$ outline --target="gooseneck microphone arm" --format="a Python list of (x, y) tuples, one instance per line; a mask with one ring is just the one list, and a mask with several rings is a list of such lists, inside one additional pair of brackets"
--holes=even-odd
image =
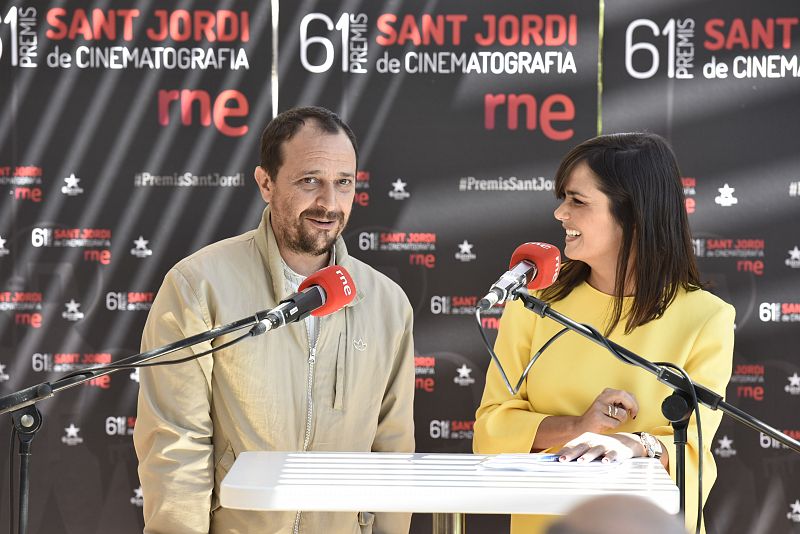
[[(282, 302), (275, 308), (258, 312), (251, 316), (121, 360), (114, 364), (96, 367), (70, 373), (54, 381), (43, 383), (0, 397), (0, 414), (11, 412), (15, 432), (18, 434), (20, 462), (19, 478), (18, 534), (26, 534), (28, 519), (29, 472), (31, 456), (31, 442), (43, 423), (42, 413), (35, 407), (38, 402), (54, 396), (58, 392), (119, 370), (163, 364), (175, 364), (201, 357), (239, 342), (248, 337), (256, 336), (289, 323), (301, 320), (313, 310), (325, 304), (324, 290), (317, 286), (312, 286)], [(146, 363), (156, 358), (167, 355), (245, 328), (251, 328), (249, 332), (202, 353), (178, 360), (153, 363)], [(340, 299), (334, 303), (338, 308), (347, 303)]]
[(673, 370), (656, 364), (611, 341), (588, 328), (584, 325), (574, 321), (552, 309), (549, 304), (529, 294), (525, 288), (520, 288), (514, 292), (514, 297), (520, 299), (526, 308), (543, 317), (547, 317), (566, 327), (603, 346), (613, 348), (612, 352), (622, 357), (624, 362), (641, 368), (655, 375), (658, 380), (674, 390), (690, 396), (692, 389), (696, 392), (698, 401), (709, 408), (720, 411), (752, 429), (768, 435), (796, 452), (800, 453), (800, 442), (770, 426), (749, 414), (729, 404), (718, 394), (704, 386), (687, 379)]
[(514, 291), (514, 298), (520, 299), (525, 307), (541, 317), (546, 317), (596, 343), (605, 347), (612, 347), (614, 353), (620, 355), (624, 362), (641, 368), (655, 375), (659, 382), (665, 384), (674, 390), (690, 396), (692, 390), (697, 391), (697, 400), (712, 410), (718, 410), (745, 425), (769, 436), (796, 452), (800, 452), (800, 442), (779, 431), (744, 411), (724, 401), (721, 396), (706, 387), (691, 380), (685, 378), (671, 369), (656, 364), (600, 335), (583, 325), (574, 321), (551, 308), (549, 304), (533, 296), (524, 287)]

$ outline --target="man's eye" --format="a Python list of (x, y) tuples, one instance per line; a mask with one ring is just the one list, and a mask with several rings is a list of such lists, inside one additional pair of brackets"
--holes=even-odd
[(344, 186), (348, 186), (353, 183), (351, 179), (340, 179), (339, 181), (339, 185)]
[(305, 184), (313, 184), (317, 183), (317, 179), (314, 177), (304, 177), (301, 181)]

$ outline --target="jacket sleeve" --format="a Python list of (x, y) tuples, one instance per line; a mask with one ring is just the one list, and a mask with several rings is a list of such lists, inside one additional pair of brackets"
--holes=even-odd
[[(205, 357), (176, 365), (141, 368), (140, 385), (134, 443), (139, 463), (138, 471), (144, 498), (145, 534), (190, 534), (207, 533), (209, 529), (213, 473), (212, 426), (210, 411), (212, 357)], [(143, 334), (141, 347), (144, 352), (210, 329), (210, 322), (207, 310), (183, 275), (173, 268), (167, 275), (149, 313)], [(160, 359), (174, 359), (208, 350), (211, 346), (209, 341)]]
[[(510, 394), (496, 365), (491, 361), (487, 372), (486, 383), (481, 403), (477, 411), (474, 429), (473, 449), (476, 454), (521, 453), (530, 452), (539, 426), (543, 420), (551, 414), (536, 413), (528, 399), (527, 386), (525, 380), (516, 395)], [(515, 386), (530, 359), (531, 347), (535, 318), (516, 300), (507, 304), (499, 323), (498, 335), (494, 348), (512, 386)]]
[[(693, 381), (719, 394), (724, 395), (732, 370), (735, 309), (726, 303), (712, 314), (698, 334), (684, 368)], [(686, 449), (686, 525), (692, 532), (695, 528), (697, 503), (697, 484), (699, 469), (699, 448), (696, 416), (692, 415), (688, 429), (688, 441)], [(700, 411), (703, 441), (703, 504), (706, 500), (717, 475), (716, 466), (712, 452), (714, 443), (713, 439), (722, 419), (722, 412), (701, 406)], [(668, 453), (670, 460), (669, 467), (671, 478), (676, 479), (676, 452), (671, 425), (646, 430), (661, 441)]]
[[(403, 328), (394, 352), (392, 370), (383, 399), (376, 433), (372, 447), (373, 452), (413, 452), (415, 448), (413, 408), (415, 375), (413, 337), (413, 311), (407, 299), (403, 294), (402, 302), (403, 318)], [(372, 531), (375, 534), (408, 534), (410, 526), (411, 514), (401, 513), (384, 513), (375, 513)]]

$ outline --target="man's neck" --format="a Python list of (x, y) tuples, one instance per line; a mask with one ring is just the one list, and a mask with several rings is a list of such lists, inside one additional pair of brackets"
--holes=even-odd
[(306, 277), (328, 265), (330, 261), (330, 251), (326, 254), (318, 256), (313, 256), (306, 254), (298, 253), (287, 249), (279, 244), (279, 251), (283, 260), (291, 270), (300, 275)]

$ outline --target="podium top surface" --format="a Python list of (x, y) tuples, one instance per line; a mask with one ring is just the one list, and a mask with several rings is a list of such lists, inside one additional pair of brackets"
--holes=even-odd
[(601, 495), (636, 495), (647, 499), (671, 514), (678, 513), (679, 490), (657, 459), (639, 458), (613, 465), (544, 462), (533, 471), (485, 468), (488, 460), (505, 456), (428, 453), (280, 452), (243, 452), (221, 484), (221, 503), (224, 508), (252, 510), (351, 511), (451, 513), (516, 513), (561, 515), (584, 500)]

